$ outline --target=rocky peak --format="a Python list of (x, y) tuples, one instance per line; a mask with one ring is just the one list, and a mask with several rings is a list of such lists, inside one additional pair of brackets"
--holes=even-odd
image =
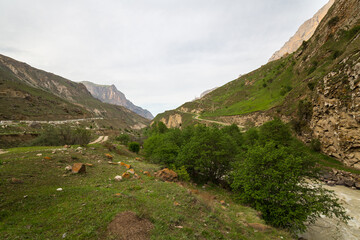
[(284, 45), (281, 49), (275, 52), (269, 60), (269, 62), (272, 61), (279, 59), (285, 55), (290, 54), (296, 51), (301, 45), (303, 41), (306, 41), (310, 39), (310, 38), (314, 33), (319, 24), (324, 17), (327, 13), (330, 8), (333, 4), (335, 0), (329, 0), (329, 2), (323, 7), (310, 19), (304, 22), (299, 28), (295, 34), (295, 35), (290, 38)]
[(118, 90), (114, 84), (110, 85), (99, 85), (91, 82), (85, 81), (84, 82), (80, 82), (85, 85), (88, 90), (92, 95), (94, 97), (98, 99), (103, 102), (112, 104), (122, 106), (148, 119), (153, 119), (153, 115), (147, 110), (135, 105), (125, 97), (125, 96), (122, 92)]

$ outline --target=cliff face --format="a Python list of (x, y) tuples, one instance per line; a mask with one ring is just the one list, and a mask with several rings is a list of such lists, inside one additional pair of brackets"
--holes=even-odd
[(109, 86), (110, 85), (100, 85), (92, 83), (92, 82), (85, 81), (81, 83), (84, 84), (88, 90), (92, 95), (93, 96), (103, 102), (112, 104), (122, 106), (136, 113), (141, 116), (151, 120), (152, 118), (153, 120), (153, 115), (147, 110), (142, 108), (135, 105), (125, 97), (126, 96), (113, 85)]
[(285, 55), (290, 54), (296, 51), (301, 45), (303, 41), (305, 41), (309, 40), (314, 33), (319, 24), (326, 14), (331, 6), (332, 6), (335, 0), (330, 0), (327, 4), (318, 11), (313, 17), (302, 24), (297, 31), (284, 45), (281, 49), (275, 52), (269, 60), (269, 62), (272, 61), (279, 59)]

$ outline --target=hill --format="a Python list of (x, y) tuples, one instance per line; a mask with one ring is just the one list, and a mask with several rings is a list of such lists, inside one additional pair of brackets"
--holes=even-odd
[(80, 82), (85, 85), (85, 86), (92, 95), (93, 96), (103, 102), (112, 104), (122, 106), (132, 111), (145, 118), (152, 120), (155, 117), (147, 110), (135, 105), (129, 100), (126, 98), (124, 94), (115, 87), (115, 85), (100, 85), (87, 81)]
[(279, 117), (288, 122), (292, 121), (295, 129), (302, 140), (307, 141), (314, 139), (320, 140), (322, 152), (335, 157), (350, 166), (360, 168), (360, 137), (359, 133), (360, 121), (360, 96), (359, 92), (360, 58), (360, 2), (355, 0), (336, 0), (317, 28), (314, 34), (309, 40), (304, 42), (296, 52), (280, 59), (269, 63), (218, 88), (200, 99), (186, 103), (175, 110), (165, 112), (156, 116), (155, 120), (161, 120), (167, 124), (176, 116), (177, 126), (184, 125), (182, 119), (189, 119), (189, 115), (194, 117), (186, 123), (192, 124), (198, 121), (194, 118), (197, 114), (199, 119), (203, 118), (246, 126), (259, 125), (275, 117)]
[(0, 55), (0, 78), (1, 82), (0, 86), (1, 92), (0, 115), (0, 119), (5, 120), (58, 120), (84, 118), (95, 117), (100, 117), (112, 122), (118, 126), (138, 128), (147, 125), (150, 121), (142, 117), (123, 107), (110, 104), (104, 103), (95, 98), (91, 95), (83, 84), (73, 82), (57, 75), (34, 68), (25, 63), (20, 62), (6, 56)]

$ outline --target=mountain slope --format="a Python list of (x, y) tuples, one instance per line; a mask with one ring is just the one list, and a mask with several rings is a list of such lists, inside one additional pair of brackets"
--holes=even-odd
[[(83, 84), (74, 82), (51, 73), (46, 72), (32, 67), (25, 63), (20, 62), (6, 56), (0, 55), (0, 71), (2, 95), (1, 107), (1, 118), (14, 120), (21, 119), (56, 120), (86, 117), (102, 117), (106, 119), (118, 119), (119, 124), (123, 126), (144, 126), (148, 124), (148, 120), (123, 107), (110, 104), (104, 103), (96, 99), (91, 95)], [(16, 106), (6, 109), (6, 105), (12, 105), (16, 102)], [(16, 95), (21, 95), (23, 100), (17, 100)]]
[(303, 41), (307, 41), (314, 33), (319, 24), (328, 11), (330, 7), (331, 7), (335, 0), (329, 0), (329, 2), (323, 7), (310, 19), (306, 21), (302, 24), (294, 35), (284, 45), (281, 49), (275, 52), (269, 60), (269, 62), (272, 61), (279, 59), (285, 55), (290, 54), (296, 51), (301, 45)]
[(154, 120), (161, 120), (167, 123), (176, 115), (178, 125), (184, 126), (183, 119), (187, 119), (187, 123), (192, 124), (196, 119), (189, 120), (189, 115), (200, 114), (204, 118), (242, 125), (259, 125), (275, 116), (279, 117), (286, 121), (293, 120), (295, 130), (304, 141), (319, 139), (322, 151), (341, 160), (348, 165), (360, 168), (360, 47), (360, 0), (336, 0), (317, 28), (313, 36), (295, 52), (283, 58), (269, 63), (252, 72), (230, 82), (199, 99), (195, 101), (186, 103), (175, 110), (158, 115)]
[(98, 99), (103, 102), (112, 104), (122, 106), (136, 113), (141, 116), (151, 120), (152, 119), (154, 118), (152, 114), (147, 110), (142, 108), (135, 105), (125, 97), (126, 96), (113, 85), (100, 85), (87, 81), (83, 81), (82, 84), (84, 84), (87, 89), (92, 95), (94, 97)]

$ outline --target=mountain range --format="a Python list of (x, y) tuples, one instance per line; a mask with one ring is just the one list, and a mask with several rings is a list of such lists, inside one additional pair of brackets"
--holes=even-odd
[(93, 96), (103, 102), (121, 106), (125, 107), (130, 110), (145, 118), (152, 120), (155, 117), (147, 110), (135, 105), (125, 97), (125, 95), (114, 86), (116, 85), (100, 85), (87, 81), (80, 82), (85, 85), (85, 86), (92, 95)]

